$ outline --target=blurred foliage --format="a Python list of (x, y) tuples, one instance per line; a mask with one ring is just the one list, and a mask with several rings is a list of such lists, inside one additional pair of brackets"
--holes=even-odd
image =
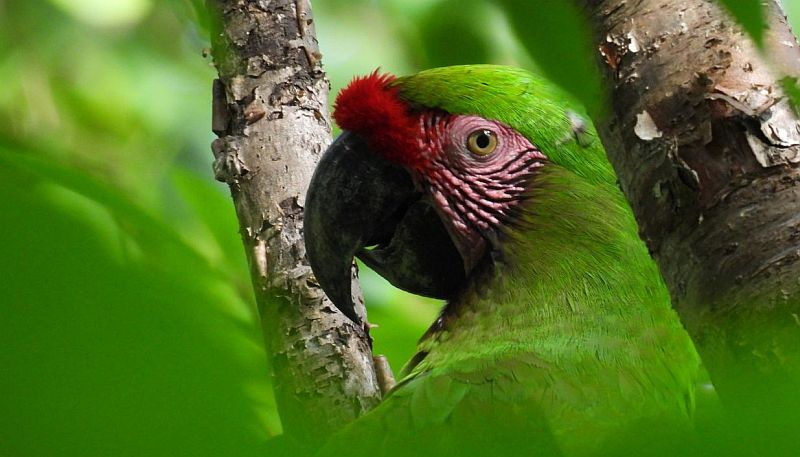
[(0, 367), (0, 455), (260, 455), (267, 437), (281, 431), (276, 414), (234, 212), (224, 188), (210, 178), (209, 86), (215, 72), (200, 55), (206, 41), (183, 16), (180, 7), (140, 0), (110, 2), (57, 0), (50, 2), (0, 1), (0, 77), (5, 83), (0, 95), (0, 180), (3, 223), (0, 227)]
[(575, 97), (591, 113), (602, 114), (605, 104), (604, 94), (600, 81), (600, 75), (596, 65), (596, 51), (593, 45), (588, 22), (576, 4), (570, 1), (558, 0), (542, 0), (535, 2), (524, 0), (500, 0), (514, 29), (537, 63), (542, 74), (560, 85)]
[[(267, 438), (280, 432), (247, 270), (227, 189), (211, 176), (210, 84), (216, 73), (202, 50), (207, 47), (202, 11), (192, 10), (190, 1), (118, 0), (0, 0), (0, 184), (2, 190), (0, 239), (0, 455), (259, 455)], [(334, 94), (353, 77), (376, 69), (402, 74), (433, 66), (468, 63), (497, 63), (535, 67), (513, 30), (525, 40), (549, 44), (530, 48), (541, 69), (590, 105), (600, 100), (581, 38), (581, 26), (560, 1), (547, 3), (559, 14), (532, 11), (527, 2), (464, 0), (329, 0), (314, 3), (318, 36)], [(396, 371), (411, 356), (416, 340), (435, 317), (439, 304), (395, 290), (366, 270), (363, 279), (377, 353), (386, 353)], [(512, 10), (513, 28), (505, 17), (504, 7)], [(800, 13), (797, 2), (788, 3), (790, 13)]]
[(719, 0), (737, 21), (743, 27), (756, 43), (759, 47), (763, 46), (763, 40), (766, 24), (764, 13), (761, 0)]

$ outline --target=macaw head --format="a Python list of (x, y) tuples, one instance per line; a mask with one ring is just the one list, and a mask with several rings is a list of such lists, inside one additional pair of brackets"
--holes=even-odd
[(567, 167), (579, 180), (613, 184), (615, 176), (602, 156), (602, 149), (583, 147), (591, 133), (568, 108), (563, 96), (544, 81), (521, 69), (485, 65), (438, 68), (402, 78), (375, 73), (355, 79), (337, 96), (333, 116), (343, 132), (322, 156), (309, 188), (305, 212), (306, 242), (310, 263), (322, 288), (345, 315), (358, 322), (351, 296), (350, 266), (355, 255), (397, 287), (417, 294), (440, 298), (451, 298), (477, 266), (497, 255), (503, 240), (528, 222), (520, 215), (532, 204), (538, 175), (548, 167)]

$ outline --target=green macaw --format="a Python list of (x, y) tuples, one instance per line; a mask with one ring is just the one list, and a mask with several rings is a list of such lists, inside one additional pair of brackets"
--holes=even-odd
[(312, 181), (306, 203), (306, 241), (311, 265), (321, 286), (345, 315), (363, 325), (351, 301), (351, 262), (355, 255), (401, 289), (448, 300), (440, 315), (419, 342), (416, 354), (402, 370), (398, 383), (378, 407), (344, 429), (321, 453), (328, 455), (434, 455), (445, 453), (488, 455), (529, 453), (577, 456), (605, 452), (622, 436), (689, 427), (698, 358), (691, 342), (674, 313), (656, 267), (636, 232), (638, 228), (595, 133), (569, 109), (564, 96), (550, 84), (527, 71), (503, 66), (477, 65), (438, 68), (399, 78), (376, 73), (354, 80), (336, 99), (334, 118), (344, 131), (323, 156)]

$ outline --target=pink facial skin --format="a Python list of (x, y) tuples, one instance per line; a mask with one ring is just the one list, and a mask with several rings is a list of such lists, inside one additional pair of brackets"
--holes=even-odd
[[(484, 254), (487, 240), (495, 239), (499, 228), (510, 219), (526, 196), (530, 178), (546, 163), (546, 157), (527, 139), (513, 129), (501, 123), (470, 115), (451, 115), (439, 112), (427, 112), (420, 117), (422, 132), (418, 153), (424, 157), (412, 171), (417, 181), (431, 196), (439, 213), (464, 260), (465, 270), (468, 274)], [(493, 132), (498, 141), (494, 152), (484, 156), (474, 154), (468, 147), (468, 138), (472, 132), (486, 130)]]

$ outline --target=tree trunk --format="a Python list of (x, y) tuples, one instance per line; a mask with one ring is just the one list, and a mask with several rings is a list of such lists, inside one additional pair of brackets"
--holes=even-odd
[(800, 75), (800, 49), (777, 2), (766, 2), (768, 61), (717, 2), (706, 0), (582, 0), (593, 22), (602, 70), (611, 94), (611, 111), (597, 122), (598, 130), (639, 223), (640, 230), (668, 285), (675, 307), (698, 348), (725, 405), (737, 411), (763, 411), (767, 400), (778, 406), (798, 401), (796, 386), (800, 385), (800, 123), (782, 89), (783, 75)]
[[(212, 32), (215, 61), (220, 77), (214, 84), (213, 130), (219, 137), (212, 146), (216, 159), (214, 167), (217, 178), (229, 184), (236, 209), (258, 303), (264, 337), (273, 372), (275, 393), (285, 433), (312, 449), (329, 435), (375, 405), (381, 397), (373, 366), (369, 335), (341, 314), (318, 287), (306, 260), (303, 238), (303, 209), (306, 190), (317, 160), (331, 140), (327, 103), (329, 85), (322, 70), (309, 0), (207, 0), (215, 20)], [(353, 290), (359, 310), (366, 322), (361, 292)]]

